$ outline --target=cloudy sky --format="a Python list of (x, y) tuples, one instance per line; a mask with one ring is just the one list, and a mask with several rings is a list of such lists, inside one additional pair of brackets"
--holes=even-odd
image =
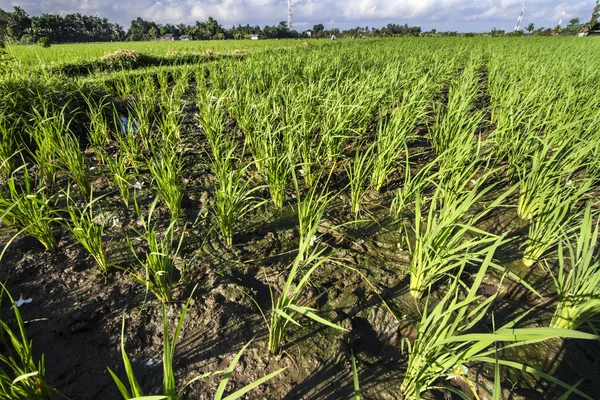
[[(391, 23), (419, 25), (425, 30), (484, 31), (493, 28), (513, 30), (523, 0), (334, 0), (292, 0), (294, 28), (298, 30), (307, 29), (318, 23), (323, 23), (326, 28), (336, 27), (345, 28), (360, 26), (379, 27)], [(159, 23), (193, 23), (197, 20), (206, 20), (210, 15), (226, 28), (233, 24), (272, 25), (287, 19), (287, 0), (89, 0), (0, 0), (0, 8), (7, 10), (17, 5), (23, 7), (31, 16), (43, 13), (80, 13), (105, 17), (126, 27), (138, 16)], [(533, 22), (538, 27), (555, 27), (566, 7), (565, 24), (576, 16), (587, 23), (596, 0), (528, 0), (523, 23)]]

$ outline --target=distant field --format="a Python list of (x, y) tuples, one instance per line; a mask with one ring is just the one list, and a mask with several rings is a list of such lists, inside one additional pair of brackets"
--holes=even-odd
[[(219, 52), (230, 52), (234, 50), (247, 50), (254, 51), (258, 49), (290, 47), (300, 45), (306, 40), (296, 39), (284, 39), (280, 40), (269, 40), (253, 41), (249, 40), (233, 41), (163, 41), (141, 42), (92, 43), (70, 44), (58, 44), (46, 49), (36, 45), (14, 45), (9, 49), (16, 59), (25, 65), (34, 65), (60, 63), (68, 63), (82, 61), (93, 61), (108, 53), (123, 49), (133, 50), (155, 56), (164, 56), (171, 52), (193, 53), (208, 50)], [(314, 39), (309, 42), (313, 45), (329, 43), (331, 41)]]

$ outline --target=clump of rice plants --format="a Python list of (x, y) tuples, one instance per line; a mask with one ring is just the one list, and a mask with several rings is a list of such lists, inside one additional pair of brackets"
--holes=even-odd
[(220, 169), (214, 167), (217, 178), (216, 197), (213, 209), (221, 231), (221, 234), (228, 246), (233, 245), (233, 232), (237, 222), (252, 209), (254, 200), (252, 193), (261, 188), (248, 189), (251, 180), (245, 176), (251, 164), (241, 167), (233, 155), (236, 149), (232, 147), (226, 156), (227, 158)]
[(109, 266), (103, 244), (103, 235), (105, 226), (108, 221), (108, 218), (99, 218), (94, 214), (93, 207), (97, 201), (102, 197), (94, 198), (92, 192), (88, 203), (83, 207), (79, 206), (71, 199), (69, 190), (67, 193), (67, 210), (70, 217), (66, 224), (76, 239), (92, 256), (96, 261), (102, 272), (107, 273)]
[(550, 140), (545, 140), (540, 144), (540, 148), (532, 155), (530, 167), (520, 169), (520, 192), (517, 210), (520, 218), (530, 220), (535, 217), (543, 207), (546, 194), (557, 186), (561, 186), (568, 190), (572, 190), (573, 182), (578, 180), (576, 173), (583, 165), (587, 156), (591, 150), (590, 146), (583, 143), (575, 143), (565, 142), (557, 148)]
[(171, 218), (174, 220), (180, 217), (182, 211), (181, 204), (184, 194), (184, 190), (181, 177), (183, 166), (183, 153), (176, 149), (171, 148), (169, 149), (155, 149), (153, 152), (153, 157), (149, 159), (148, 166), (158, 190), (159, 194), (166, 204), (171, 213)]
[[(44, 187), (37, 189), (29, 174), (28, 165), (24, 165), (14, 171), (11, 177), (6, 184), (7, 190), (5, 193), (0, 193), (0, 219), (7, 225), (16, 229), (21, 233), (32, 236), (42, 243), (47, 250), (57, 250), (58, 244), (55, 235), (55, 223), (58, 219), (52, 207), (52, 199), (46, 195), (46, 188)], [(17, 182), (21, 182), (20, 175), (22, 174), (22, 185)]]
[(600, 313), (600, 258), (598, 252), (598, 245), (599, 221), (593, 222), (598, 215), (592, 211), (592, 207), (588, 205), (579, 223), (579, 229), (573, 237), (565, 236), (558, 246), (558, 263), (556, 272), (548, 262), (544, 262), (545, 268), (551, 273), (558, 297), (558, 302), (550, 326), (557, 328), (577, 329), (582, 325), (595, 319)]
[(145, 285), (147, 290), (153, 293), (161, 302), (168, 302), (173, 300), (172, 295), (173, 275), (175, 266), (174, 261), (178, 254), (183, 241), (184, 233), (181, 234), (177, 243), (175, 243), (175, 229), (177, 220), (172, 220), (162, 235), (159, 232), (159, 228), (156, 222), (153, 221), (153, 217), (157, 203), (156, 199), (152, 204), (149, 210), (147, 220), (142, 216), (141, 211), (136, 203), (136, 208), (140, 221), (143, 226), (143, 230), (140, 234), (144, 239), (148, 250), (143, 258), (139, 258), (131, 240), (128, 238), (130, 249), (143, 269), (143, 273), (136, 270), (131, 271), (131, 275), (133, 279)]
[(125, 206), (129, 206), (131, 198), (132, 175), (130, 171), (130, 167), (127, 161), (127, 156), (119, 152), (112, 156), (105, 154), (104, 159), (109, 169), (113, 185), (117, 187), (125, 205)]
[(315, 309), (304, 305), (304, 290), (307, 286), (314, 271), (330, 258), (324, 254), (327, 248), (313, 247), (311, 237), (305, 237), (300, 243), (300, 249), (292, 264), (284, 285), (275, 301), (275, 295), (271, 288), (271, 297), (272, 307), (269, 321), (263, 313), (269, 329), (269, 351), (273, 354), (279, 354), (283, 342), (291, 325), (302, 326), (297, 320), (301, 315), (307, 317), (326, 326), (342, 331), (348, 330), (327, 320), (315, 313)]
[(477, 171), (465, 177), (460, 173), (456, 173), (460, 183), (455, 183), (453, 179), (442, 181), (438, 184), (429, 202), (427, 217), (423, 219), (421, 209), (423, 201), (422, 196), (419, 192), (416, 193), (415, 216), (415, 241), (410, 250), (410, 264), (411, 268), (410, 289), (411, 293), (416, 299), (420, 298), (431, 284), (457, 268), (460, 263), (466, 258), (475, 262), (480, 261), (485, 252), (488, 245), (496, 240), (495, 236), (479, 229), (474, 225), (490, 210), (502, 201), (506, 194), (498, 198), (487, 210), (481, 211), (476, 214), (469, 214), (474, 206), (481, 201), (482, 197), (492, 189), (492, 185), (484, 186), (486, 174), (479, 178), (476, 185), (472, 189), (467, 188)]
[(538, 192), (539, 205), (537, 210), (537, 214), (530, 222), (523, 258), (523, 263), (529, 267), (539, 260), (550, 250), (557, 244), (561, 236), (572, 228), (571, 224), (577, 216), (578, 203), (585, 198), (591, 187), (591, 181), (587, 178), (565, 187), (558, 185), (551, 187), (544, 191)]
[(358, 216), (361, 210), (366, 192), (368, 190), (370, 169), (372, 161), (371, 146), (365, 151), (357, 147), (352, 165), (345, 168), (350, 181), (350, 190), (351, 212), (355, 219), (358, 219)]
[[(488, 269), (492, 266), (492, 258), (502, 240), (498, 240), (487, 249), (474, 280), (469, 286), (461, 282), (460, 277), (468, 260), (463, 259), (443, 298), (435, 305), (431, 305), (428, 296), (414, 341), (405, 340), (402, 345), (408, 350), (408, 360), (407, 369), (400, 390), (402, 397), (408, 399), (418, 399), (423, 392), (440, 386), (443, 379), (453, 378), (463, 380), (473, 392), (468, 394), (461, 391), (461, 396), (477, 395), (476, 387), (480, 384), (474, 381), (468, 367), (472, 363), (484, 363), (505, 365), (538, 376), (549, 379), (554, 383), (567, 388), (587, 399), (591, 399), (579, 391), (541, 371), (536, 370), (520, 362), (497, 360), (498, 351), (502, 349), (501, 343), (506, 343), (506, 348), (526, 345), (558, 337), (597, 340), (600, 336), (567, 329), (526, 327), (518, 329), (517, 325), (526, 314), (506, 323), (499, 328), (492, 327), (493, 332), (477, 332), (477, 326), (488, 313), (498, 293), (485, 298), (477, 293)], [(460, 390), (453, 388), (454, 393)]]

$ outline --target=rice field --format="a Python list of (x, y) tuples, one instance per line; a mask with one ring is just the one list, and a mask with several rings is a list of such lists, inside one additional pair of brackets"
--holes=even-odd
[(311, 40), (132, 43), (11, 47), (0, 70), (0, 283), (0, 399), (441, 399), (598, 399), (600, 395), (600, 275), (598, 187), (600, 176), (600, 42), (594, 38), (413, 38), (370, 40)]

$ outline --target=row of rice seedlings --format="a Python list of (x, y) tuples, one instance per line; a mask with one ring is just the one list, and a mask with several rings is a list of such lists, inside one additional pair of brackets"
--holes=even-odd
[(6, 183), (7, 191), (0, 194), (0, 219), (8, 226), (18, 230), (18, 234), (24, 233), (37, 239), (47, 250), (57, 250), (58, 244), (55, 235), (55, 224), (57, 220), (52, 207), (52, 198), (48, 196), (45, 187), (36, 188), (36, 182), (32, 180), (26, 163), (15, 170)]
[(158, 197), (149, 208), (147, 219), (143, 216), (137, 202), (134, 202), (139, 219), (142, 224), (142, 231), (138, 233), (145, 243), (148, 249), (144, 257), (140, 258), (132, 241), (128, 236), (127, 240), (131, 251), (144, 271), (140, 272), (138, 268), (130, 270), (131, 277), (146, 286), (146, 290), (152, 292), (161, 302), (168, 302), (173, 300), (172, 295), (172, 289), (174, 272), (175, 266), (174, 261), (178, 255), (186, 231), (182, 232), (176, 243), (175, 229), (177, 221), (173, 219), (161, 235), (160, 228), (157, 222), (153, 220), (154, 214), (158, 200)]
[[(467, 394), (456, 388), (451, 389), (456, 393), (461, 392), (461, 398), (478, 397), (476, 387), (480, 384), (472, 380), (471, 375), (467, 374), (470, 364), (486, 363), (504, 365), (547, 379), (570, 390), (587, 399), (592, 399), (578, 390), (540, 371), (534, 369), (521, 362), (498, 360), (498, 351), (504, 348), (524, 346), (558, 337), (594, 340), (599, 340), (599, 336), (568, 329), (548, 328), (517, 328), (517, 325), (528, 313), (506, 323), (498, 329), (492, 325), (492, 333), (479, 333), (477, 328), (488, 314), (498, 292), (486, 298), (478, 294), (482, 282), (488, 269), (493, 266), (493, 255), (502, 242), (499, 238), (486, 250), (473, 282), (468, 286), (459, 280), (469, 260), (462, 260), (442, 299), (436, 305), (431, 305), (428, 297), (418, 326), (414, 342), (404, 341), (402, 347), (407, 347), (408, 357), (407, 367), (400, 390), (402, 397), (409, 399), (418, 399), (422, 393), (430, 389), (439, 388), (441, 379), (456, 378), (464, 380), (473, 393)], [(501, 342), (507, 345), (500, 346)]]
[(527, 266), (531, 266), (545, 255), (550, 250), (556, 246), (563, 232), (569, 231), (572, 227), (572, 223), (577, 217), (578, 204), (585, 198), (591, 189), (592, 183), (589, 179), (584, 179), (565, 187), (557, 184), (538, 193), (539, 203), (537, 214), (530, 221), (523, 259), (523, 263)]
[(162, 395), (146, 396), (134, 373), (130, 360), (125, 349), (125, 317), (123, 318), (121, 338), (121, 351), (129, 388), (125, 384), (109, 367), (108, 370), (124, 399), (133, 399), (178, 400), (183, 398), (187, 389), (195, 382), (201, 379), (214, 376), (223, 376), (213, 398), (215, 400), (232, 400), (241, 398), (253, 389), (282, 373), (286, 368), (280, 369), (260, 378), (229, 395), (225, 396), (225, 390), (232, 374), (236, 368), (241, 357), (252, 341), (248, 342), (236, 355), (226, 370), (210, 372), (196, 376), (179, 388), (175, 378), (174, 363), (177, 345), (179, 341), (184, 322), (195, 288), (183, 307), (173, 334), (170, 330), (165, 305), (162, 303), (163, 351), (163, 386)]
[(597, 213), (592, 211), (592, 207), (588, 205), (579, 223), (578, 232), (571, 238), (567, 235), (563, 235), (563, 239), (558, 246), (558, 271), (554, 272), (553, 268), (545, 261), (543, 265), (551, 273), (558, 297), (557, 305), (550, 326), (557, 328), (577, 329), (584, 324), (593, 322), (600, 313), (600, 260), (597, 246), (598, 242), (599, 224)]
[(2, 287), (0, 298), (0, 306), (5, 293), (11, 303), (16, 322), (17, 329), (11, 328), (4, 320), (0, 320), (0, 340), (3, 350), (0, 354), (0, 399), (4, 400), (25, 399), (52, 399), (58, 392), (47, 383), (45, 375), (45, 359), (43, 353), (40, 360), (36, 363), (33, 354), (33, 341), (28, 338), (24, 322), (14, 300), (4, 285), (0, 283)]

